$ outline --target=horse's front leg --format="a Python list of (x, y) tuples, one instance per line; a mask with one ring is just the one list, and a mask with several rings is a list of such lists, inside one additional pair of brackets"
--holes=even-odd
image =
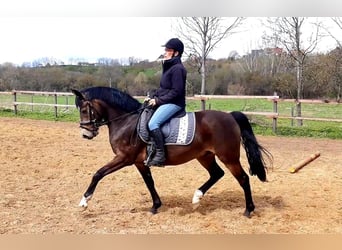
[(128, 165), (125, 161), (123, 157), (118, 157), (118, 156), (97, 171), (93, 176), (90, 184), (81, 200), (79, 204), (80, 207), (85, 207), (85, 209), (88, 205), (88, 201), (91, 199), (94, 192), (98, 183), (101, 179), (107, 175), (116, 171)]
[(135, 164), (139, 171), (150, 193), (153, 203), (153, 205), (150, 211), (151, 211), (152, 214), (156, 214), (158, 209), (162, 204), (162, 203), (158, 194), (155, 188), (154, 181), (149, 167), (146, 167), (143, 163), (141, 164), (137, 164), (138, 163)]

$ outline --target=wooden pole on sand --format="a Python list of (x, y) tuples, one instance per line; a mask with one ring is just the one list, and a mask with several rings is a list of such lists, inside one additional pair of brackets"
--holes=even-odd
[(318, 158), (320, 156), (320, 152), (316, 152), (316, 153), (311, 155), (307, 158), (297, 163), (289, 169), (290, 173), (295, 173), (297, 172), (304, 167), (314, 160)]

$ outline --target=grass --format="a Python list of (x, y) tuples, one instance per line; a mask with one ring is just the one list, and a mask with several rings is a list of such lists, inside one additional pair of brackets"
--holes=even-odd
[[(272, 135), (285, 136), (342, 139), (342, 122), (336, 122), (312, 121), (303, 120), (303, 126), (297, 126), (294, 120), (277, 118), (277, 130), (275, 134), (272, 130), (272, 119), (263, 116), (253, 115), (248, 115), (256, 134), (263, 135)], [(19, 117), (33, 119), (72, 122), (79, 122), (79, 112), (74, 108), (58, 108), (58, 114), (56, 118), (53, 107), (32, 106), (18, 105), (18, 114), (16, 116), (11, 108), (12, 95), (0, 95), (0, 106), (6, 106), (9, 108), (0, 108), (0, 116), (7, 117)], [(226, 111), (246, 111), (273, 112), (273, 102), (263, 99), (211, 99), (206, 102), (206, 109)], [(316, 104), (302, 103), (302, 117), (330, 118), (335, 118), (342, 119), (342, 108), (341, 104), (320, 103)], [(278, 102), (278, 113), (282, 116), (291, 116), (291, 112), (294, 108), (294, 103), (288, 102)], [(197, 100), (187, 100), (187, 111), (197, 111), (201, 109), (201, 103)], [(34, 96), (33, 101), (39, 103), (54, 103), (54, 97), (50, 96)], [(58, 104), (74, 104), (74, 96), (62, 97), (58, 97)], [(31, 102), (33, 97), (26, 95), (18, 95), (17, 101), (24, 102)]]
[(11, 109), (4, 108), (0, 108), (0, 117), (17, 117), (30, 119), (39, 120), (59, 121), (68, 122), (78, 122), (79, 120), (79, 114), (77, 110), (76, 109), (64, 110), (58, 112), (57, 117), (55, 117), (54, 111), (29, 111), (21, 110), (15, 115), (13, 110)]

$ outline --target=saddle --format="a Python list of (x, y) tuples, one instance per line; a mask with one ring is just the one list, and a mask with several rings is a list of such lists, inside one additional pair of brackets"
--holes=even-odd
[[(164, 137), (164, 141), (165, 145), (187, 145), (191, 143), (194, 137), (195, 129), (195, 117), (194, 112), (187, 112), (183, 111), (175, 114), (175, 116), (161, 126), (161, 130)], [(139, 118), (137, 128), (137, 132), (139, 136), (145, 143), (149, 144), (153, 143), (150, 136), (148, 127), (148, 123), (154, 112), (154, 109), (146, 107), (142, 112)]]

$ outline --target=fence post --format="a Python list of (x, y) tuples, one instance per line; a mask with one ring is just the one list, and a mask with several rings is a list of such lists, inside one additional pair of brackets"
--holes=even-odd
[(56, 90), (54, 95), (55, 103), (55, 107), (54, 105), (55, 113), (55, 118), (57, 118), (57, 112), (58, 114), (57, 110), (58, 112), (57, 108), (58, 100)]
[(14, 114), (17, 115), (17, 103), (16, 105), (17, 99), (17, 94), (15, 90), (13, 90), (12, 94), (13, 92), (13, 100), (14, 110)]
[(205, 103), (205, 99), (201, 99), (201, 110), (204, 111), (205, 109), (206, 104)]
[(32, 102), (31, 109), (32, 113), (34, 109), (33, 107), (34, 107), (33, 103), (34, 99), (33, 101), (34, 96), (32, 93), (31, 98), (31, 104)]
[[(300, 99), (296, 99), (296, 116), (299, 118), (303, 117), (302, 116), (302, 112), (301, 103)], [(303, 126), (303, 121), (302, 119), (298, 119), (297, 122), (297, 126)]]
[[(274, 92), (273, 105), (273, 111), (274, 113), (278, 113), (278, 109), (277, 104), (278, 103), (277, 94), (278, 93)], [(273, 116), (273, 120), (272, 129), (275, 134), (277, 131), (277, 117), (275, 116)]]
[[(67, 95), (66, 97), (66, 105), (68, 105), (69, 105), (69, 99)], [(66, 109), (67, 110), (69, 110), (69, 107), (67, 106)]]

